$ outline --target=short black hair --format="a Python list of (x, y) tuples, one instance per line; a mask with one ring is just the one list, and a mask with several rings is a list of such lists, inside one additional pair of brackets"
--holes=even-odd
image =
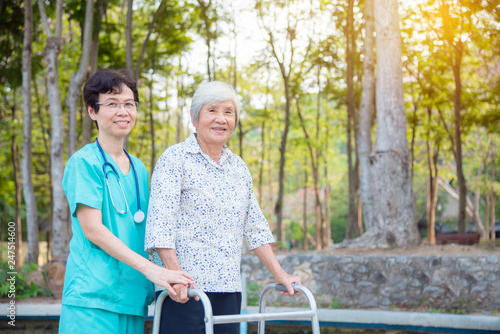
[(90, 105), (96, 114), (99, 110), (98, 100), (99, 98), (99, 94), (104, 94), (109, 93), (120, 94), (122, 89), (122, 85), (125, 85), (132, 90), (134, 97), (134, 101), (139, 102), (139, 97), (136, 82), (127, 74), (126, 70), (103, 69), (99, 69), (88, 79), (83, 89), (83, 97), (87, 110)]

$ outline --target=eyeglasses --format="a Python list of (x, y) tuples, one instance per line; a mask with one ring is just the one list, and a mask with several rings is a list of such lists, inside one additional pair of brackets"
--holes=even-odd
[(137, 109), (138, 104), (136, 101), (130, 102), (132, 101), (123, 102), (123, 103), (112, 101), (108, 102), (99, 102), (95, 104), (100, 105), (102, 105), (109, 109), (118, 109), (122, 105), (124, 106), (125, 110), (130, 111), (136, 111)]

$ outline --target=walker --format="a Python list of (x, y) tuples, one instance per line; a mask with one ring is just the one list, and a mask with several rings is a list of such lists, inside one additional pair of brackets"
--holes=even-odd
[[(193, 297), (198, 296), (203, 305), (205, 314), (204, 320), (205, 322), (206, 334), (214, 334), (214, 324), (235, 323), (258, 321), (258, 334), (265, 334), (265, 320), (311, 320), (313, 334), (320, 334), (319, 320), (317, 313), (317, 304), (310, 290), (303, 286), (296, 284), (292, 284), (294, 291), (301, 291), (306, 297), (309, 304), (309, 310), (284, 312), (266, 313), (265, 295), (274, 288), (277, 291), (287, 291), (284, 285), (272, 284), (265, 287), (260, 297), (259, 304), (259, 313), (251, 314), (219, 315), (214, 317), (210, 301), (205, 293), (198, 289), (189, 288), (188, 293), (188, 297)], [(158, 297), (156, 301), (154, 318), (153, 323), (153, 334), (158, 334), (160, 329), (161, 312), (164, 300), (168, 295), (168, 291), (164, 290)]]

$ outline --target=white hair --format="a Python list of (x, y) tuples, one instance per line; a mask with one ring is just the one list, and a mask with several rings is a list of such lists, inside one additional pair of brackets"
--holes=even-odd
[(235, 126), (238, 122), (240, 106), (238, 96), (233, 87), (226, 83), (219, 81), (212, 81), (201, 85), (195, 92), (193, 96), (190, 110), (192, 119), (195, 122), (197, 122), (199, 117), (199, 113), (202, 107), (208, 103), (215, 102), (232, 101), (235, 109)]

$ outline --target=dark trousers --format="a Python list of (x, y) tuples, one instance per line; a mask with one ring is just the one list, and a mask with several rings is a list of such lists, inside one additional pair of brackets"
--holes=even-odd
[[(184, 304), (173, 301), (169, 296), (164, 301), (161, 314), (160, 331), (161, 334), (205, 334), (204, 311), (202, 301), (197, 301), (191, 297), (188, 302)], [(241, 308), (241, 292), (231, 293), (213, 293), (207, 292), (206, 294), (210, 300), (212, 307), (213, 315), (240, 314)], [(214, 334), (239, 334), (240, 323), (233, 323), (231, 324), (219, 324), (214, 326)], [(156, 298), (161, 293), (156, 292)]]

